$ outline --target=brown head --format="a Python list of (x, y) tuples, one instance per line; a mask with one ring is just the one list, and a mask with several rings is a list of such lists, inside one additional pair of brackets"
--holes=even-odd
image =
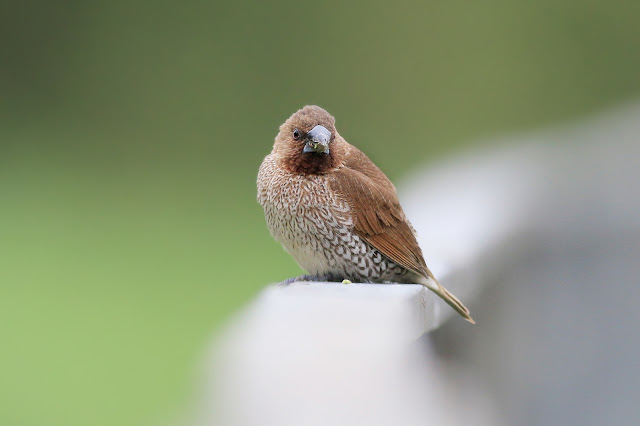
[(281, 166), (293, 173), (308, 175), (309, 174), (323, 174), (335, 169), (342, 165), (346, 149), (346, 143), (335, 129), (335, 119), (325, 110), (317, 106), (306, 106), (296, 112), (280, 126), (280, 130), (275, 140), (273, 151), (276, 155)]

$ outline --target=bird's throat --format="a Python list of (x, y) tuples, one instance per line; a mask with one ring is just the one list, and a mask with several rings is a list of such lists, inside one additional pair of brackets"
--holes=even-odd
[(292, 172), (296, 174), (308, 175), (315, 174), (323, 174), (328, 172), (337, 167), (336, 166), (334, 157), (330, 154), (310, 152), (311, 153), (301, 153), (298, 155), (289, 159), (287, 166), (290, 170)]

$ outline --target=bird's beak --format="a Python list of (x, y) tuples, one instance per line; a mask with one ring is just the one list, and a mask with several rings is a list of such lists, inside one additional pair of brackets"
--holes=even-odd
[(307, 140), (303, 150), (304, 153), (309, 153), (313, 152), (316, 153), (329, 154), (329, 143), (331, 139), (331, 132), (321, 125), (317, 125), (307, 133)]

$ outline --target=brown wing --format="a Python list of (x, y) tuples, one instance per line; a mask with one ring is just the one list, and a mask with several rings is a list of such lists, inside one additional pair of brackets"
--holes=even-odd
[(362, 238), (390, 259), (402, 266), (426, 277), (431, 276), (423, 258), (422, 253), (412, 229), (406, 220), (405, 215), (400, 205), (394, 186), (379, 168), (372, 163), (366, 155), (353, 146), (349, 146), (349, 151), (345, 158), (344, 166), (332, 173), (331, 188), (350, 205), (355, 216), (355, 224), (354, 231)]

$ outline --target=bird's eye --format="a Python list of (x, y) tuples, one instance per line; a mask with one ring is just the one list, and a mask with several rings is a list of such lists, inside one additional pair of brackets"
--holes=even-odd
[(293, 132), (293, 136), (294, 140), (299, 140), (301, 136), (301, 132), (296, 128)]

